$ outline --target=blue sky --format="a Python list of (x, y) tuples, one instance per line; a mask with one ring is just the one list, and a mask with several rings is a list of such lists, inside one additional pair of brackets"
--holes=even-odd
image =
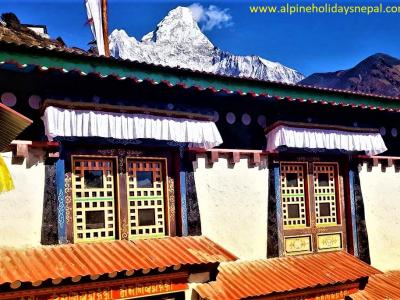
[[(400, 14), (387, 15), (321, 15), (317, 14), (311, 15), (250, 14), (248, 5), (261, 4), (283, 4), (285, 0), (271, 0), (262, 2), (234, 1), (189, 1), (155, 0), (145, 1), (109, 0), (109, 15), (110, 31), (116, 28), (126, 30), (129, 34), (139, 39), (148, 32), (154, 29), (157, 23), (172, 9), (179, 5), (188, 6), (197, 2), (208, 12), (210, 4), (229, 16), (228, 20), (204, 32), (217, 47), (238, 54), (255, 54), (274, 61), (278, 61), (307, 75), (316, 72), (325, 72), (349, 68), (368, 56), (378, 52), (386, 53), (400, 58)], [(83, 0), (1, 0), (0, 5), (0, 12), (14, 11), (23, 23), (44, 24), (48, 26), (49, 33), (53, 37), (61, 36), (69, 46), (76, 46), (86, 49), (88, 42), (92, 39), (90, 28), (85, 25), (86, 15)], [(365, 4), (370, 0), (338, 0), (338, 3)], [(310, 0), (287, 0), (292, 4), (303, 3)], [(400, 1), (385, 0), (389, 3), (400, 5)], [(206, 20), (202, 20), (201, 25), (206, 28)], [(320, 4), (321, 0), (314, 1)], [(333, 4), (331, 0), (325, 1)]]

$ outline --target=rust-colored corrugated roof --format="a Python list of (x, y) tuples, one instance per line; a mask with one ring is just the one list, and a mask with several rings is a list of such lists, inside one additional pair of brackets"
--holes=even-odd
[(74, 244), (51, 246), (23, 249), (0, 249), (0, 284), (18, 282), (38, 282), (50, 279), (61, 279), (80, 276), (93, 276), (125, 271), (149, 270), (174, 266), (203, 264), (223, 262), (235, 260), (235, 256), (205, 237), (169, 237), (165, 238), (130, 241), (116, 241), (81, 244)]
[(370, 277), (366, 286), (364, 290), (358, 292), (348, 297), (349, 298), (355, 300), (368, 300), (372, 299), (376, 300), (393, 299), (400, 299), (400, 270), (395, 271), (391, 271), (383, 274), (378, 274)]
[(0, 152), (5, 150), (11, 142), (13, 140), (28, 126), (33, 122), (31, 120), (19, 113), (1, 103), (0, 104)]
[(306, 255), (249, 261), (239, 261), (220, 264), (216, 281), (199, 285), (195, 289), (203, 299), (237, 299), (298, 291), (304, 289), (333, 285), (343, 283), (349, 283), (356, 282), (362, 278), (381, 273), (381, 272), (347, 253), (341, 251), (335, 252)]

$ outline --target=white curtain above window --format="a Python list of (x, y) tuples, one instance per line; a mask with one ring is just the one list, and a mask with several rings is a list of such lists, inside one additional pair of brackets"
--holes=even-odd
[(267, 133), (267, 151), (274, 151), (280, 146), (285, 146), (291, 148), (329, 149), (337, 149), (351, 152), (356, 151), (365, 151), (367, 155), (376, 155), (386, 151), (387, 149), (385, 144), (379, 132), (363, 132), (359, 130), (350, 131), (350, 130), (323, 129), (319, 128), (307, 128), (282, 125), (275, 127)]
[(151, 139), (172, 141), (184, 143), (189, 143), (191, 147), (197, 147), (209, 149), (219, 145), (223, 142), (220, 134), (214, 122), (208, 121), (193, 120), (186, 118), (176, 118), (143, 114), (133, 114), (99, 111), (66, 109), (52, 106), (48, 106), (45, 110), (44, 114), (42, 118), (45, 126), (45, 131), (49, 140), (53, 140), (56, 137), (99, 137), (121, 139)]

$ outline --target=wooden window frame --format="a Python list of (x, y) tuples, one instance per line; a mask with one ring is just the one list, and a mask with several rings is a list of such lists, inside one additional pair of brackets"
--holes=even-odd
[[(168, 168), (167, 159), (162, 157), (131, 157), (127, 156), (125, 159), (126, 168), (128, 168), (128, 164), (129, 160), (133, 160), (138, 161), (136, 160), (149, 161), (160, 162), (162, 165), (161, 171), (161, 175), (163, 179), (163, 209), (164, 221), (163, 219), (164, 225), (164, 232), (162, 236), (168, 236), (171, 229), (169, 219), (169, 204), (168, 183), (167, 185), (168, 179)], [(128, 215), (129, 217), (129, 207), (130, 209), (129, 200), (129, 182), (128, 177), (126, 181), (126, 185), (127, 191), (126, 196)], [(152, 237), (152, 234), (146, 235), (138, 235), (134, 236), (129, 232), (129, 239), (136, 239)], [(126, 170), (125, 174), (127, 177), (128, 170)], [(128, 225), (129, 231), (131, 230), (129, 223)], [(132, 220), (128, 219), (128, 222)], [(161, 237), (158, 234), (157, 237)]]
[(118, 189), (116, 196), (116, 201), (118, 202), (115, 206), (117, 215), (115, 240), (129, 240), (129, 234), (127, 192), (126, 184), (127, 180), (125, 163), (127, 158), (157, 159), (166, 161), (166, 165), (165, 169), (166, 179), (164, 184), (166, 196), (164, 205), (169, 208), (165, 208), (165, 236), (175, 236), (181, 234), (180, 229), (182, 225), (181, 215), (180, 170), (180, 163), (179, 148), (172, 147), (134, 146), (129, 147), (110, 144), (97, 146), (73, 143), (68, 143), (63, 145), (62, 157), (65, 161), (64, 185), (65, 203), (65, 225), (66, 243), (76, 243), (74, 236), (74, 207), (72, 182), (73, 162), (73, 157), (104, 158), (113, 158), (115, 161), (115, 169), (116, 175), (115, 179)]
[[(119, 180), (117, 175), (118, 171), (117, 157), (113, 156), (105, 156), (79, 155), (71, 155), (71, 176), (72, 210), (73, 214), (72, 223), (72, 231), (73, 239), (75, 243), (84, 243), (96, 241), (112, 240), (116, 239), (119, 235), (119, 221), (120, 213), (118, 197), (119, 193)], [(74, 187), (75, 181), (74, 170), (75, 162), (78, 160), (86, 160), (84, 159), (93, 160), (106, 160), (113, 161), (113, 170), (114, 188), (113, 186), (114, 194), (113, 198), (114, 222), (114, 229), (113, 227), (114, 234), (113, 238), (104, 237), (106, 238), (99, 237), (95, 238), (83, 238), (78, 240), (77, 236), (76, 227), (77, 212), (75, 208), (75, 198)], [(83, 211), (86, 212), (86, 210)]]

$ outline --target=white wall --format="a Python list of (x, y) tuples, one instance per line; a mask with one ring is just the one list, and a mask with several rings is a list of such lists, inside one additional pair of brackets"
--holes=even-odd
[(268, 194), (268, 167), (248, 167), (248, 160), (243, 158), (233, 166), (228, 167), (228, 159), (222, 158), (211, 167), (206, 166), (206, 160), (204, 156), (198, 156), (197, 162), (194, 162), (195, 180), (200, 213), (202, 230), (202, 234), (208, 237), (242, 259), (249, 259), (266, 258), (267, 244)]
[(28, 158), (24, 160), (22, 164), (11, 164), (11, 152), (1, 154), (9, 169), (13, 179), (15, 187), (14, 190), (0, 194), (0, 246), (20, 247), (23, 246), (35, 246), (40, 245), (42, 220), (45, 173), (44, 169), (44, 165), (40, 160), (41, 153), (30, 153)]
[(394, 167), (386, 168), (386, 172), (382, 172), (381, 166), (373, 167), (369, 173), (367, 170), (367, 165), (364, 164), (360, 173), (360, 179), (365, 209), (365, 215), (369, 241), (369, 247), (372, 265), (377, 268), (384, 271), (394, 269), (400, 269), (400, 173), (396, 173)]

